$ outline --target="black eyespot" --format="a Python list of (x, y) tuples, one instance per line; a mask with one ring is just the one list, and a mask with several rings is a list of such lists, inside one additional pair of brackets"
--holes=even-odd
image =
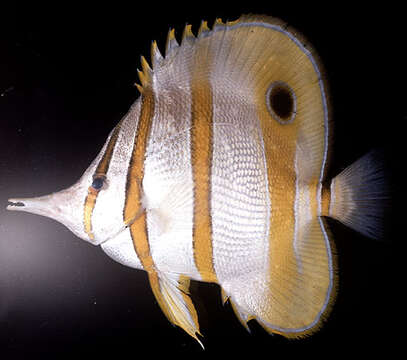
[(276, 81), (271, 84), (266, 94), (266, 98), (267, 106), (273, 118), (274, 118), (281, 124), (286, 124), (290, 123), (294, 120), (296, 113), (296, 99), (294, 91), (284, 82), (280, 81)]
[(99, 176), (94, 178), (91, 186), (96, 190), (100, 190), (103, 186), (105, 178)]

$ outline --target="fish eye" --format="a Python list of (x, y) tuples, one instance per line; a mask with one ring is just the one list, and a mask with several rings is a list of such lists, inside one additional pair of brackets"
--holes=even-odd
[(268, 109), (272, 116), (274, 118), (281, 124), (286, 124), (290, 123), (294, 120), (296, 113), (296, 99), (295, 94), (291, 87), (284, 82), (280, 81), (274, 81), (270, 86), (266, 94), (266, 100)]
[(91, 185), (93, 189), (98, 190), (100, 190), (103, 186), (105, 179), (104, 177), (100, 176), (95, 176), (93, 180), (92, 185)]

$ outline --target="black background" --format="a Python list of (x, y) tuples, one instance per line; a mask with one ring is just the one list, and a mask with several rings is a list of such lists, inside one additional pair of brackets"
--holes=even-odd
[(70, 2), (29, 6), (23, 4), (1, 9), (0, 56), (0, 359), (83, 357), (137, 356), (146, 351), (152, 356), (156, 354), (201, 353), (199, 345), (180, 330), (170, 325), (155, 302), (144, 273), (127, 268), (112, 261), (99, 249), (78, 239), (60, 224), (40, 216), (6, 212), (7, 198), (42, 195), (67, 187), (76, 181), (101, 148), (108, 134), (138, 96), (135, 84), (141, 55), (149, 57), (151, 40), (156, 39), (163, 52), (168, 27), (175, 27), (179, 39), (185, 23), (191, 23), (196, 32), (202, 18), (212, 23), (216, 17), (231, 20), (246, 12), (267, 14), (282, 18), (305, 35), (317, 50), (325, 66), (332, 96), (335, 138), (330, 174), (334, 175), (372, 148), (384, 148), (389, 168), (393, 171), (392, 188), (395, 198), (387, 219), (387, 233), (383, 242), (370, 240), (335, 222), (330, 221), (339, 257), (339, 294), (332, 314), (321, 331), (309, 338), (295, 341), (267, 334), (256, 324), (251, 322), (252, 334), (247, 333), (234, 316), (230, 306), (222, 306), (217, 285), (193, 284), (194, 299), (200, 298), (198, 309), (207, 354), (233, 355), (250, 352), (258, 356), (288, 355), (294, 352), (326, 355), (342, 351), (385, 352), (390, 355), (397, 350), (402, 332), (395, 327), (403, 322), (400, 308), (402, 284), (398, 281), (394, 248), (399, 238), (405, 237), (401, 228), (405, 187), (400, 174), (405, 165), (404, 124), (407, 118), (405, 106), (405, 30), (401, 15), (403, 11), (390, 2), (365, 7), (343, 2), (324, 2), (325, 6), (270, 2), (259, 5), (252, 1), (247, 5), (215, 5), (199, 2), (182, 5), (178, 3), (116, 3), (81, 5)]

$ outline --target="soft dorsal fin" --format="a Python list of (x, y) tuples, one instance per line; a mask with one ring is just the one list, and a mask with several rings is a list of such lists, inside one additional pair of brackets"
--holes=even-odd
[(269, 120), (274, 117), (273, 122), (279, 122), (278, 116), (269, 112), (270, 105), (266, 99), (269, 95), (270, 85), (274, 82), (286, 83), (294, 93), (294, 106), (295, 120), (288, 126), (291, 121), (282, 126), (282, 132), (295, 133), (294, 144), (308, 152), (306, 164), (300, 161), (298, 165), (302, 173), (313, 174), (313, 180), (323, 180), (325, 172), (328, 153), (328, 145), (331, 132), (329, 121), (329, 101), (327, 85), (324, 79), (324, 71), (317, 55), (310, 44), (296, 31), (280, 20), (272, 17), (260, 15), (242, 15), (238, 20), (223, 22), (218, 17), (211, 30), (203, 20), (196, 36), (192, 33), (191, 25), (187, 24), (183, 32), (181, 43), (177, 42), (174, 29), (169, 29), (164, 58), (160, 54), (156, 42), (151, 43), (151, 68), (143, 56), (141, 62), (142, 69), (138, 74), (142, 85), (136, 85), (141, 92), (156, 83), (156, 90), (160, 91), (162, 85), (168, 86), (170, 81), (174, 85), (185, 86), (183, 74), (194, 74), (195, 78), (210, 78), (215, 97), (217, 91), (221, 92), (226, 89), (245, 93), (248, 103), (255, 103), (261, 116)]

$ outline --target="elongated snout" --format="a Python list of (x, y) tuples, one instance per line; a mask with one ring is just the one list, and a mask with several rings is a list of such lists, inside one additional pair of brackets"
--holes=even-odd
[(31, 198), (14, 198), (8, 199), (9, 205), (7, 206), (7, 210), (16, 211), (22, 211), (26, 212), (40, 215), (56, 219), (55, 218), (57, 213), (60, 213), (60, 210), (54, 194)]
[(15, 211), (20, 211), (44, 216), (56, 220), (64, 225), (80, 238), (88, 240), (87, 234), (84, 232), (83, 225), (83, 207), (85, 192), (86, 190), (82, 188), (80, 184), (75, 184), (74, 186), (51, 194), (38, 197), (28, 198), (11, 198), (8, 200), (9, 204), (6, 210)]

